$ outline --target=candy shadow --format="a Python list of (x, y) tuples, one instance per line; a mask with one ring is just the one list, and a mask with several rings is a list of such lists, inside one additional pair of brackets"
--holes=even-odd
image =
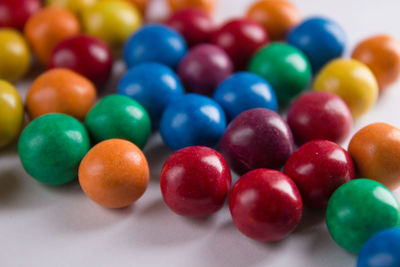
[(151, 177), (150, 181), (155, 183), (159, 183), (161, 174), (162, 168), (165, 162), (173, 152), (170, 149), (164, 145), (161, 137), (159, 133), (154, 133), (150, 138), (150, 139), (144, 150), (144, 153), (148, 161), (150, 169), (150, 173)]
[(99, 88), (98, 89), (98, 97), (101, 98), (107, 95), (112, 94), (116, 94), (119, 82), (122, 77), (126, 72), (126, 68), (125, 65), (122, 60), (117, 60), (113, 65), (112, 74), (111, 74), (109, 79), (103, 87)]

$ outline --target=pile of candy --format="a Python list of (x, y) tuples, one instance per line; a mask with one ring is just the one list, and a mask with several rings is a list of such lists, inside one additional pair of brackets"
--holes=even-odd
[[(345, 49), (346, 36), (342, 28), (332, 20), (321, 17), (303, 19), (296, 7), (284, 0), (260, 0), (251, 6), (244, 17), (216, 26), (210, 14), (215, 8), (215, 0), (167, 0), (173, 13), (166, 21), (144, 25), (142, 16), (150, 3), (146, 0), (46, 0), (0, 0), (0, 98), (0, 148), (10, 144), (20, 133), (24, 120), (24, 106), (16, 90), (10, 83), (23, 78), (31, 64), (31, 51), (37, 61), (49, 69), (33, 81), (27, 94), (25, 105), (30, 122), (22, 131), (18, 141), (19, 157), (26, 172), (42, 183), (53, 185), (65, 184), (78, 178), (82, 189), (90, 199), (105, 207), (118, 208), (129, 206), (143, 195), (149, 182), (149, 166), (142, 151), (151, 133), (159, 130), (165, 144), (174, 151), (163, 167), (160, 181), (162, 195), (167, 206), (177, 214), (190, 217), (209, 216), (222, 208), (229, 194), (229, 206), (234, 224), (247, 237), (266, 242), (281, 240), (290, 234), (302, 218), (303, 205), (317, 209), (326, 209), (326, 222), (332, 238), (343, 248), (359, 255), (358, 266), (400, 266), (400, 227), (400, 205), (391, 191), (400, 186), (400, 130), (386, 123), (376, 123), (366, 126), (353, 136), (347, 151), (339, 145), (350, 135), (353, 120), (365, 114), (374, 104), (379, 94), (400, 77), (400, 44), (388, 35), (373, 36), (359, 43), (353, 51), (351, 59), (341, 58)], [(97, 96), (111, 75), (114, 58), (118, 58), (121, 50), (127, 69), (114, 93), (97, 101)], [(287, 120), (277, 113), (279, 107), (289, 106)], [(241, 176), (231, 189), (231, 169)], [(313, 91), (304, 93), (311, 84), (314, 76)]]

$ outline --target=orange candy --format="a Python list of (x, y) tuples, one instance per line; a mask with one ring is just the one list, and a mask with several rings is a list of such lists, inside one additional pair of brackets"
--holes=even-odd
[(390, 36), (386, 35), (377, 35), (369, 38), (359, 43), (353, 52), (352, 57), (366, 64), (373, 72), (378, 82), (380, 89), (383, 89), (396, 81), (400, 75), (400, 43)]
[(301, 16), (298, 10), (294, 5), (287, 1), (283, 0), (261, 0), (252, 5), (247, 12), (247, 17), (256, 21), (262, 25), (266, 30), (269, 36), (272, 41), (280, 40), (284, 40), (287, 34), (290, 29), (301, 21)]
[(177, 10), (189, 7), (193, 7), (200, 8), (208, 12), (208, 13), (212, 13), (214, 10), (216, 5), (215, 0), (168, 0), (169, 5), (172, 10), (173, 11), (177, 11)]
[(89, 151), (82, 161), (79, 168), (79, 182), (85, 194), (95, 202), (105, 207), (112, 208), (122, 208), (130, 205), (141, 197), (146, 190), (149, 180), (149, 169), (147, 161), (141, 150), (131, 142), (119, 139), (109, 139), (98, 144)]
[(48, 7), (43, 9), (31, 17), (26, 24), (24, 31), (24, 33), (35, 54), (41, 63), (47, 66), (49, 62), (53, 48), (61, 41), (80, 32), (80, 25), (78, 20), (73, 13), (65, 9), (53, 7)]
[(353, 137), (349, 145), (349, 152), (356, 164), (358, 171), (359, 177), (364, 178), (373, 179), (383, 184), (390, 189), (393, 190), (400, 186), (400, 129), (385, 123), (375, 123), (367, 126), (358, 131)]
[(142, 12), (140, 13), (145, 13), (146, 8), (149, 1), (147, 0), (127, 0), (127, 1), (132, 3)]
[(64, 113), (74, 117), (80, 120), (83, 120), (90, 109), (95, 104), (97, 93), (95, 87), (88, 79), (70, 70), (60, 68), (56, 68), (48, 71), (38, 77), (31, 86), (27, 94), (26, 106), (30, 117), (32, 119), (48, 113)]

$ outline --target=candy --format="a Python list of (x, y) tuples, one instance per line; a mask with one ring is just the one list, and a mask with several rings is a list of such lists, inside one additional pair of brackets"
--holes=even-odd
[(74, 14), (64, 9), (52, 7), (47, 7), (34, 14), (27, 22), (24, 31), (24, 33), (33, 50), (33, 51), (38, 59), (42, 64), (47, 66), (50, 60), (52, 51), (53, 49), (59, 42), (80, 32), (80, 25), (78, 19), (74, 15)]
[(146, 10), (149, 0), (126, 0), (129, 2), (133, 4), (134, 4), (135, 7), (139, 9), (142, 14), (144, 14)]
[(179, 65), (178, 70), (178, 74), (184, 86), (187, 91), (205, 95), (211, 95), (220, 83), (232, 74), (233, 70), (233, 65), (228, 55), (220, 48), (214, 45), (206, 44), (202, 44), (192, 48), (182, 60)]
[(18, 143), (18, 151), (21, 162), (27, 173), (40, 182), (51, 185), (59, 185), (67, 183), (73, 180), (77, 177), (79, 164), (82, 159), (90, 148), (90, 142), (88, 134), (82, 123), (75, 119), (67, 115), (61, 114), (47, 114), (34, 120), (23, 130)]
[(16, 89), (12, 85), (5, 81), (0, 80), (0, 148), (4, 147), (13, 141), (18, 135), (22, 127), (24, 116), (24, 111), (23, 104), (19, 95)]
[(367, 66), (360, 62), (350, 59), (336, 59), (325, 66), (316, 77), (314, 86), (314, 90), (330, 92), (338, 95), (344, 100), (350, 109), (354, 119), (358, 118), (369, 110), (373, 106), (377, 99), (378, 93), (378, 86), (374, 76)]
[(291, 28), (298, 24), (301, 20), (301, 16), (299, 12), (296, 7), (289, 2), (284, 0), (262, 0), (255, 3), (248, 9), (247, 13), (247, 17), (254, 20), (263, 25), (269, 36), (272, 40), (284, 40), (287, 34)]
[(210, 15), (204, 11), (200, 9), (196, 8), (188, 8), (177, 11), (167, 20), (166, 24), (180, 33), (185, 39), (188, 45), (192, 46), (203, 43), (208, 43), (211, 39), (216, 27)]
[(277, 95), (279, 102), (288, 103), (301, 92), (306, 89), (310, 82), (312, 77), (311, 67), (307, 58), (301, 51), (294, 47), (283, 43), (272, 43), (258, 51), (250, 61), (249, 71), (258, 74), (269, 82)]
[(189, 146), (205, 146), (214, 147), (223, 135), (226, 128), (226, 120), (225, 115), (221, 107), (213, 100), (201, 95), (193, 94), (186, 94), (170, 104), (164, 112), (161, 119), (160, 126), (160, 132), (165, 144), (173, 150), (177, 150)]
[(335, 143), (325, 140), (318, 140), (308, 142), (297, 149), (289, 158), (284, 167), (284, 173), (290, 177), (295, 182), (299, 189), (306, 205), (315, 208), (322, 208), (326, 206), (329, 199), (335, 190), (343, 184), (353, 179), (355, 175), (355, 169), (351, 157), (345, 150)]
[(320, 17), (313, 17), (304, 21), (291, 30), (287, 38), (288, 43), (298, 48), (308, 57), (314, 73), (318, 72), (325, 64), (334, 59), (342, 56), (345, 49), (346, 41), (346, 35), (342, 28), (335, 22), (329, 19)]
[(180, 215), (190, 217), (206, 217), (216, 212), (221, 209), (228, 195), (231, 185), (231, 176), (228, 164), (222, 156), (216, 151), (210, 148), (197, 146), (192, 146), (180, 150), (174, 153), (166, 162), (162, 170), (160, 182), (162, 194), (165, 202), (171, 210)]
[(395, 267), (400, 266), (400, 228), (391, 228), (378, 233), (371, 238), (366, 242), (358, 256), (357, 267)]
[(8, 27), (10, 28), (14, 28), (22, 32), (27, 21), (30, 17), (41, 9), (42, 5), (40, 0), (0, 0), (0, 28)]
[(243, 18), (232, 20), (225, 24), (214, 34), (213, 43), (225, 50), (232, 60), (236, 70), (242, 70), (246, 69), (249, 61), (254, 54), (263, 46), (269, 42), (269, 38), (267, 33), (261, 25), (249, 19)]
[(64, 113), (74, 117), (80, 120), (83, 120), (90, 109), (94, 105), (96, 98), (96, 90), (92, 83), (84, 77), (76, 73), (66, 69), (52, 69), (42, 74), (34, 81), (29, 89), (26, 102), (27, 110), (31, 119), (33, 119), (44, 114), (51, 113)]
[(291, 131), (285, 121), (276, 112), (262, 108), (256, 108), (244, 112), (237, 116), (229, 125), (226, 130), (221, 141), (220, 149), (222, 153), (229, 162), (232, 169), (239, 174), (243, 174), (254, 169), (261, 168), (280, 169), (292, 153), (294, 149), (294, 145)]
[(96, 38), (84, 35), (76, 35), (60, 42), (54, 49), (52, 53), (49, 68), (68, 68), (90, 79), (99, 88), (103, 86), (111, 74), (113, 60), (111, 51), (107, 44)]
[(377, 80), (380, 89), (384, 89), (395, 82), (400, 76), (400, 43), (392, 37), (388, 35), (377, 35), (364, 40), (356, 46), (351, 57), (362, 62), (368, 66), (374, 74)]
[(329, 201), (326, 214), (326, 221), (329, 232), (336, 243), (345, 249), (357, 254), (365, 242), (376, 233), (382, 230), (400, 225), (400, 206), (395, 196), (385, 187), (376, 181), (365, 179), (357, 179), (346, 183), (336, 190)]
[(360, 176), (378, 181), (393, 190), (400, 186), (400, 130), (394, 126), (384, 123), (374, 123), (363, 128), (356, 133), (351, 140), (349, 146), (349, 152), (356, 164), (358, 172)]
[(234, 186), (231, 192), (229, 202), (229, 206), (233, 221), (239, 230), (245, 235), (253, 239), (264, 242), (271, 242), (280, 240), (285, 238), (292, 232), (299, 222), (302, 216), (303, 206), (299, 191), (293, 181), (287, 176), (275, 170), (262, 169), (258, 169), (247, 173), (241, 177)]
[(79, 182), (83, 190), (88, 197), (95, 202), (107, 208), (122, 208), (130, 205), (139, 199), (144, 193), (147, 187), (149, 180), (149, 169), (147, 161), (141, 150), (135, 145), (128, 141), (119, 139), (111, 139), (101, 142), (92, 148), (83, 159), (79, 167)]
[(327, 92), (309, 92), (296, 99), (290, 107), (287, 116), (287, 121), (293, 133), (296, 143), (300, 145), (312, 140), (322, 139), (332, 141), (336, 143), (340, 143), (344, 141), (351, 132), (353, 122), (351, 113), (347, 105), (341, 98), (334, 94)]
[(22, 35), (18, 32), (14, 30), (10, 29), (0, 29), (0, 78), (11, 82), (16, 81), (23, 77), (27, 72), (29, 68), (30, 64), (30, 53), (28, 45)]
[(113, 48), (120, 48), (125, 42), (129, 36), (139, 28), (142, 23), (142, 19), (139, 10), (132, 5), (122, 0), (101, 0), (91, 7), (84, 10), (82, 14), (82, 23), (85, 33), (103, 40)]
[(212, 13), (215, 8), (216, 2), (216, 0), (168, 0), (168, 3), (171, 9), (174, 11), (185, 8), (190, 7), (195, 7), (207, 11), (208, 13)]
[(129, 69), (140, 63), (145, 62), (158, 62), (166, 65), (172, 68), (176, 68), (181, 59), (184, 57), (187, 51), (187, 46), (185, 41), (181, 35), (174, 30), (164, 26), (156, 24), (151, 24), (143, 27), (130, 37), (126, 43), (124, 49), (124, 60)]
[(150, 62), (147, 63), (142, 63), (134, 67), (125, 74), (121, 79), (118, 86), (118, 94), (124, 95), (130, 97), (140, 103), (148, 112), (151, 118), (153, 127), (157, 128), (163, 112), (170, 102), (178, 98), (185, 93), (180, 81), (174, 72), (168, 67), (162, 64)]
[(219, 103), (226, 113), (226, 114), (229, 119), (233, 119), (241, 113), (252, 108), (266, 108), (277, 112), (278, 106), (277, 100), (273, 90), (269, 83), (267, 82), (259, 76), (255, 74), (247, 72), (240, 72), (233, 75), (221, 83), (217, 88), (214, 95), (215, 101)]
[(98, 142), (104, 141), (104, 140), (116, 138), (128, 140), (135, 144), (140, 148), (143, 148), (146, 143), (151, 132), (151, 125), (150, 118), (145, 109), (137, 102), (127, 97), (119, 95), (110, 95), (103, 98), (91, 109), (85, 119), (85, 124), (93, 141)]
[(98, 2), (98, 0), (45, 0), (46, 5), (51, 6), (66, 8), (79, 15), (84, 10), (92, 6)]

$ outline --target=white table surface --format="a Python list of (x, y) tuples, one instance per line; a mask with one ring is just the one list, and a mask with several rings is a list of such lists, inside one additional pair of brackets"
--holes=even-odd
[[(227, 205), (219, 212), (210, 218), (201, 220), (188, 219), (175, 215), (163, 203), (159, 187), (159, 174), (163, 163), (171, 152), (163, 146), (159, 135), (154, 135), (145, 150), (151, 169), (151, 180), (145, 195), (133, 206), (119, 210), (111, 210), (100, 207), (88, 199), (81, 190), (77, 182), (59, 187), (46, 186), (29, 177), (22, 168), (17, 155), (15, 144), (0, 152), (0, 266), (39, 266), (43, 267), (74, 266), (157, 266), (191, 267), (204, 266), (210, 267), (285, 266), (301, 267), (322, 266), (354, 266), (357, 257), (348, 253), (335, 244), (330, 237), (324, 223), (324, 213), (306, 211), (299, 226), (291, 236), (281, 242), (266, 244), (253, 241), (241, 235), (232, 223)], [(343, 26), (349, 37), (347, 55), (360, 39), (376, 33), (388, 33), (400, 39), (400, 20), (399, 16), (400, 0), (367, 1), (363, 0), (293, 0), (305, 17), (312, 15), (325, 15), (334, 19)], [(375, 107), (367, 114), (355, 123), (354, 131), (370, 123), (381, 121), (400, 127), (400, 82), (381, 96)], [(220, 0), (216, 15), (219, 22), (227, 18), (240, 16), (252, 1), (242, 0)], [(23, 96), (31, 80), (28, 79), (16, 85)], [(109, 83), (109, 91), (114, 90), (118, 77)], [(34, 77), (40, 70), (34, 70), (30, 77)], [(400, 190), (396, 194), (400, 198)]]

